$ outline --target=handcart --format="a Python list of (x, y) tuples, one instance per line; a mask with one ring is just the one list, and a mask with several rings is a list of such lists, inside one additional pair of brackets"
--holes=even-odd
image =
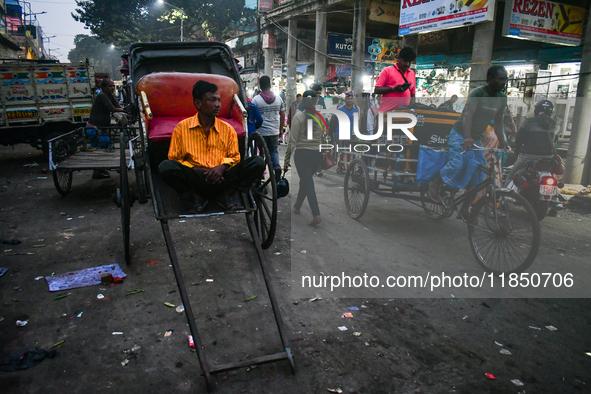
[[(428, 217), (437, 220), (450, 217), (467, 198), (468, 194), (459, 194), (458, 191), (443, 185), (440, 191), (441, 202), (433, 202), (428, 195), (428, 182), (421, 183), (417, 182), (417, 169), (420, 160), (435, 152), (444, 150), (447, 143), (447, 135), (459, 114), (443, 111), (419, 109), (409, 109), (417, 116), (418, 122), (412, 131), (419, 141), (412, 141), (401, 133), (393, 136), (393, 143), (404, 147), (403, 151), (394, 153), (385, 152), (351, 153), (352, 160), (344, 163), (347, 167), (344, 183), (344, 201), (348, 214), (355, 219), (361, 218), (367, 208), (371, 193), (384, 197), (404, 199), (423, 208)], [(501, 273), (523, 272), (533, 263), (539, 250), (541, 234), (539, 222), (533, 209), (526, 199), (512, 191), (499, 187), (495, 179), (499, 166), (497, 153), (506, 151), (493, 148), (475, 148), (491, 152), (492, 159), (488, 167), (479, 166), (479, 170), (487, 174), (486, 179), (475, 187), (474, 192), (485, 191), (473, 206), (471, 214), (465, 221), (468, 226), (468, 235), (473, 253), (480, 266), (488, 272)]]
[[(215, 42), (188, 42), (184, 43), (144, 43), (131, 45), (129, 57), (134, 99), (140, 113), (140, 153), (134, 145), (134, 154), (146, 158), (141, 173), (144, 177), (152, 200), (156, 219), (160, 221), (178, 287), (202, 371), (209, 392), (212, 388), (211, 374), (253, 365), (288, 360), (292, 373), (296, 373), (294, 361), (285, 333), (283, 323), (263, 251), (271, 245), (274, 239), (277, 217), (277, 194), (273, 168), (268, 150), (261, 136), (255, 132), (246, 139), (246, 112), (245, 107), (246, 95), (228, 45)], [(262, 271), (283, 349), (275, 354), (261, 356), (238, 362), (214, 365), (207, 361), (195, 321), (194, 315), (183, 278), (169, 227), (169, 220), (179, 219), (217, 217), (230, 214), (244, 214)], [(247, 157), (258, 155), (265, 159), (265, 174), (249, 190), (240, 192), (245, 209), (230, 211), (216, 209), (215, 204), (209, 204), (204, 212), (196, 214), (185, 213), (180, 205), (176, 192), (162, 181), (157, 173), (159, 163), (166, 159), (173, 129), (180, 120), (193, 116), (196, 111), (193, 105), (192, 87), (199, 79), (217, 84), (222, 103), (218, 117), (232, 125), (237, 132), (241, 148), (241, 155)], [(123, 198), (122, 207), (124, 221), (123, 226), (129, 228), (129, 203)], [(130, 186), (124, 182), (122, 195)], [(123, 242), (130, 244), (127, 237)], [(131, 257), (126, 254), (128, 263)]]

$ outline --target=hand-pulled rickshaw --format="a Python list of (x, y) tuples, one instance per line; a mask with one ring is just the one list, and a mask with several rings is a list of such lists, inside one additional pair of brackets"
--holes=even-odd
[[(439, 194), (441, 199), (437, 203), (428, 197), (428, 182), (421, 173), (427, 167), (445, 159), (448, 134), (460, 114), (447, 110), (440, 110), (417, 104), (411, 107), (401, 107), (398, 111), (412, 112), (417, 118), (417, 125), (411, 130), (418, 141), (412, 141), (399, 130), (388, 143), (403, 147), (399, 152), (388, 152), (384, 147), (379, 153), (376, 149), (363, 153), (353, 152), (347, 154), (352, 158), (345, 162), (347, 169), (344, 181), (344, 200), (348, 214), (355, 219), (361, 218), (368, 206), (370, 192), (380, 196), (403, 199), (422, 207), (428, 217), (437, 220), (450, 217), (471, 194), (458, 194), (457, 190), (443, 184)], [(523, 197), (512, 191), (499, 187), (496, 180), (500, 172), (498, 154), (506, 150), (491, 148), (473, 147), (488, 152), (488, 168), (481, 165), (477, 168), (488, 176), (474, 188), (480, 193), (478, 201), (473, 204), (471, 215), (463, 220), (467, 223), (471, 249), (480, 266), (488, 272), (501, 273), (522, 272), (533, 263), (540, 245), (540, 226), (533, 208)], [(388, 145), (382, 136), (380, 143), (384, 146)]]
[[(200, 364), (208, 389), (212, 389), (211, 374), (248, 366), (288, 359), (292, 372), (295, 371), (293, 358), (288, 343), (263, 251), (273, 243), (277, 218), (277, 197), (276, 184), (269, 153), (263, 140), (257, 132), (246, 136), (246, 94), (229, 48), (224, 44), (213, 42), (189, 42), (184, 43), (144, 43), (131, 45), (129, 56), (130, 70), (133, 83), (133, 99), (140, 112), (140, 128), (138, 144), (132, 144), (132, 157), (136, 159), (136, 184), (146, 184), (145, 194), (152, 199), (155, 216), (160, 221), (177, 283)], [(169, 228), (169, 221), (178, 218), (199, 218), (244, 213), (256, 251), (263, 275), (283, 348), (280, 352), (222, 365), (213, 365), (206, 360), (204, 349), (201, 342)], [(240, 191), (244, 209), (229, 211), (219, 210), (212, 203), (201, 213), (185, 213), (175, 192), (161, 180), (156, 171), (160, 162), (166, 159), (173, 130), (179, 121), (195, 115), (192, 96), (192, 87), (199, 79), (217, 84), (222, 104), (218, 117), (231, 125), (237, 131), (242, 157), (260, 155), (265, 161), (265, 174), (247, 190)], [(121, 149), (122, 170), (120, 200), (124, 233), (125, 260), (130, 262), (129, 241), (130, 207), (133, 200), (127, 175), (128, 164), (123, 165), (124, 153)], [(126, 142), (135, 139), (123, 130), (121, 139)]]
[[(212, 389), (211, 374), (259, 364), (288, 360), (292, 373), (296, 373), (294, 361), (285, 333), (282, 320), (263, 251), (271, 246), (275, 235), (277, 219), (277, 187), (269, 152), (263, 139), (257, 132), (246, 136), (246, 93), (228, 45), (215, 42), (187, 42), (183, 43), (144, 43), (131, 45), (128, 58), (132, 82), (131, 99), (132, 112), (139, 115), (139, 127), (111, 127), (93, 131), (87, 127), (68, 132), (49, 141), (50, 163), (56, 188), (64, 197), (71, 189), (73, 171), (96, 169), (117, 171), (121, 175), (115, 199), (121, 211), (124, 257), (127, 264), (131, 264), (130, 237), (130, 209), (134, 202), (145, 203), (151, 198), (156, 218), (160, 221), (190, 330), (208, 391)], [(217, 217), (228, 214), (245, 214), (248, 228), (254, 244), (268, 293), (283, 349), (277, 353), (219, 365), (211, 365), (206, 359), (170, 232), (169, 221), (175, 219)], [(218, 118), (230, 124), (237, 132), (241, 157), (261, 156), (265, 163), (265, 173), (247, 190), (241, 190), (242, 209), (229, 211), (218, 209), (211, 203), (205, 211), (198, 213), (185, 213), (176, 192), (162, 181), (157, 173), (158, 165), (167, 158), (173, 130), (180, 121), (195, 115), (196, 110), (193, 104), (192, 87), (200, 79), (217, 85), (221, 100), (221, 107)]]

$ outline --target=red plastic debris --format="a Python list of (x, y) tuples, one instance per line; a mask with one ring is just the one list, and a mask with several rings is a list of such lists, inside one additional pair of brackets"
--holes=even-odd
[(485, 373), (485, 375), (488, 379), (495, 380), (496, 380), (495, 376), (493, 374), (489, 373)]
[(158, 263), (158, 261), (155, 261), (153, 260), (148, 263), (145, 265), (153, 265)]

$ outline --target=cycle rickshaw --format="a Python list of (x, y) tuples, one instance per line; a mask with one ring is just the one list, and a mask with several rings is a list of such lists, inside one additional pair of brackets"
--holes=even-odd
[[(119, 199), (121, 210), (125, 255), (125, 260), (129, 265), (131, 258), (129, 245), (130, 208), (135, 198), (127, 172), (131, 165), (127, 161), (124, 146), (129, 145), (132, 152), (132, 165), (135, 170), (136, 182), (136, 195), (151, 198), (156, 219), (160, 221), (169, 255), (202, 371), (208, 390), (212, 389), (211, 374), (259, 364), (288, 360), (292, 373), (295, 372), (294, 360), (289, 346), (263, 251), (271, 245), (274, 239), (277, 217), (277, 197), (276, 184), (268, 150), (263, 140), (257, 132), (246, 137), (246, 94), (228, 45), (215, 42), (185, 42), (181, 43), (141, 43), (131, 45), (129, 53), (130, 72), (133, 83), (132, 98), (140, 113), (140, 131), (138, 137), (126, 135), (126, 129), (121, 133), (121, 177)], [(215, 217), (229, 214), (245, 214), (247, 223), (261, 268), (283, 349), (277, 353), (214, 366), (208, 362), (201, 342), (169, 227), (169, 220), (179, 219)], [(159, 163), (166, 159), (173, 130), (179, 121), (195, 115), (192, 96), (192, 87), (200, 79), (216, 84), (223, 102), (218, 118), (232, 125), (237, 132), (242, 156), (261, 155), (265, 161), (265, 174), (247, 191), (241, 191), (244, 209), (228, 211), (216, 209), (215, 204), (209, 204), (203, 213), (184, 213), (176, 193), (159, 178), (157, 171)]]
[[(371, 192), (382, 197), (403, 199), (422, 207), (428, 217), (437, 220), (450, 217), (467, 198), (467, 193), (456, 195), (458, 191), (445, 186), (440, 190), (441, 202), (434, 202), (428, 196), (428, 182), (418, 182), (419, 162), (430, 156), (444, 154), (448, 133), (460, 114), (445, 110), (439, 110), (418, 105), (398, 111), (412, 112), (418, 121), (412, 132), (418, 140), (414, 142), (400, 132), (393, 136), (393, 143), (404, 148), (401, 152), (393, 152), (351, 153), (352, 159), (344, 163), (348, 166), (344, 181), (344, 200), (348, 214), (355, 219), (361, 218), (367, 208)], [(487, 178), (475, 187), (475, 191), (484, 191), (473, 207), (470, 216), (464, 219), (467, 224), (471, 249), (480, 266), (488, 272), (509, 273), (525, 271), (533, 262), (540, 246), (541, 230), (536, 214), (528, 201), (515, 192), (499, 187), (495, 180), (499, 170), (497, 153), (505, 151), (493, 148), (475, 148), (490, 152), (491, 159), (487, 168), (479, 165), (479, 170), (486, 174)]]

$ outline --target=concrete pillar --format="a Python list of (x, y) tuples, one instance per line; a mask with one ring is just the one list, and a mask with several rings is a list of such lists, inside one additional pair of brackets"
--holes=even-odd
[[(274, 53), (275, 49), (273, 48), (265, 48), (263, 49), (264, 59), (264, 75), (266, 75), (270, 77), (272, 82), (273, 80), (273, 67)], [(265, 34), (273, 35), (275, 33), (274, 29), (271, 27), (265, 30)]]
[(483, 85), (486, 84), (486, 74), (491, 65), (495, 29), (495, 21), (492, 22), (483, 22), (475, 25), (475, 31), (473, 43), (471, 71), (470, 74), (470, 90)]
[(417, 56), (418, 56), (419, 33), (415, 34), (408, 34), (403, 36), (402, 47), (411, 47)]
[(265, 64), (264, 69), (264, 75), (266, 75), (273, 79), (273, 68), (274, 52), (274, 48), (267, 48), (265, 49), (264, 50), (264, 60)]
[(588, 159), (590, 156), (589, 138), (591, 123), (591, 93), (591, 63), (591, 21), (591, 14), (589, 14), (587, 26), (583, 45), (583, 49), (575, 110), (573, 117), (573, 124), (569, 141), (569, 147), (565, 167), (564, 183), (571, 183), (588, 185), (591, 180), (589, 177), (590, 169), (590, 164)]
[(366, 15), (366, 0), (355, 0), (355, 6), (353, 24), (352, 61), (351, 59), (352, 69), (351, 88), (357, 95), (360, 100), (363, 89), (363, 82), (365, 50)]
[(286, 95), (286, 108), (289, 108), (291, 104), (295, 101), (296, 91), (296, 77), (297, 55), (297, 20), (293, 18), (288, 20), (288, 31), (287, 58), (287, 72)]
[(314, 70), (314, 77), (317, 82), (322, 83), (326, 81), (326, 56), (324, 55), (327, 51), (327, 37), (326, 12), (322, 9), (316, 11), (315, 45)]

